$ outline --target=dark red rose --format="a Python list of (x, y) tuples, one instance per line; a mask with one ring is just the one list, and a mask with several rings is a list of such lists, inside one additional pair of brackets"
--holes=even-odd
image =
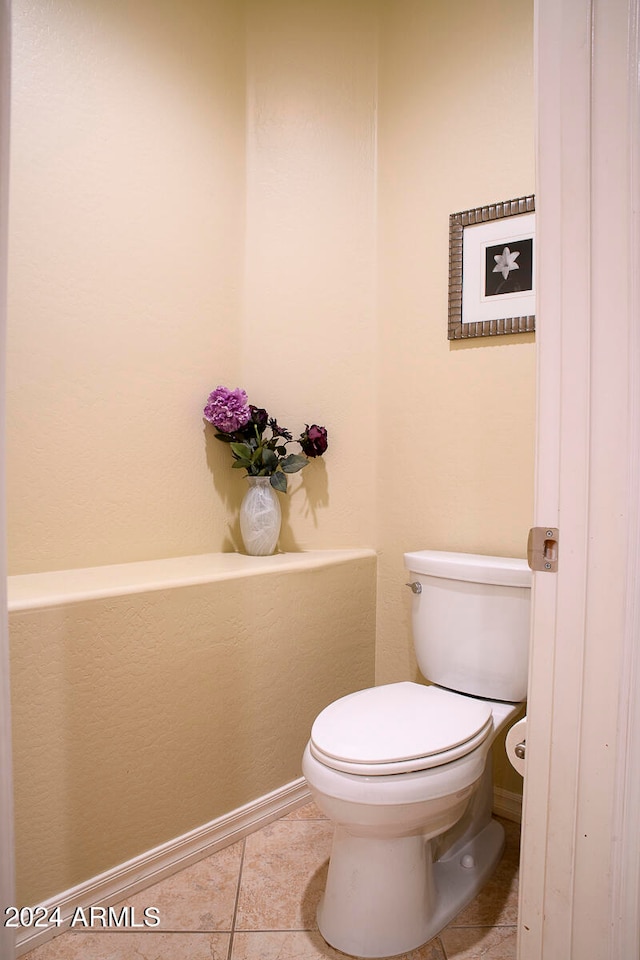
[(323, 455), (327, 449), (328, 445), (327, 432), (324, 427), (314, 424), (310, 426), (306, 425), (305, 431), (301, 435), (299, 442), (304, 454), (308, 457), (313, 458), (318, 457)]
[(249, 408), (251, 412), (251, 422), (257, 425), (262, 430), (266, 427), (269, 419), (269, 416), (267, 412), (264, 408), (258, 408), (250, 403)]

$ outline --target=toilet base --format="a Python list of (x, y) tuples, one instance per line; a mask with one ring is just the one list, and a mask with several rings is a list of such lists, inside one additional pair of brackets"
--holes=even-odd
[[(321, 934), (330, 945), (347, 954), (368, 958), (391, 957), (417, 948), (438, 934), (477, 893), (496, 867), (504, 847), (504, 830), (497, 821), (492, 820), (463, 845), (456, 844), (445, 857), (432, 863), (432, 844), (420, 834), (388, 839), (354, 836), (341, 826), (337, 827), (326, 890), (318, 908), (318, 926)], [(357, 865), (366, 863), (366, 870), (359, 870)]]

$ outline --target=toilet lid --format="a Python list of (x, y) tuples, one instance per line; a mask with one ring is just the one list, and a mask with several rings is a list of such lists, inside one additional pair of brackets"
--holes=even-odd
[(310, 749), (315, 758), (335, 769), (363, 775), (379, 775), (425, 769), (445, 763), (467, 754), (488, 736), (493, 726), (490, 703), (436, 687), (409, 682), (401, 682), (371, 688), (351, 694), (331, 704), (320, 713), (312, 727)]

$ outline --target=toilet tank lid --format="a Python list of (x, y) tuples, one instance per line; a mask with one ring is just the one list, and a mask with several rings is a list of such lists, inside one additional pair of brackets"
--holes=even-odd
[(531, 587), (531, 572), (525, 559), (511, 558), (429, 550), (404, 553), (405, 567), (414, 573), (449, 579), (491, 584), (527, 587)]

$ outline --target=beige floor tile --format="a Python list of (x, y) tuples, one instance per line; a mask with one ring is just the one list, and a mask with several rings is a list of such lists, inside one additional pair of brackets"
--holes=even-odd
[(293, 811), (282, 819), (291, 820), (319, 819), (326, 820), (327, 818), (315, 802), (311, 801)]
[(125, 905), (135, 907), (135, 916), (141, 918), (145, 907), (157, 907), (160, 919), (159, 930), (178, 931), (231, 931), (241, 863), (243, 843), (239, 842), (221, 850), (117, 905), (116, 909)]
[(22, 960), (227, 960), (230, 933), (156, 933), (152, 932), (124, 933), (119, 932), (89, 933), (68, 932), (25, 955)]
[(345, 960), (345, 955), (336, 951), (328, 946), (317, 931), (287, 931), (283, 932), (235, 933), (233, 943), (231, 960)]
[(444, 952), (442, 944), (439, 938), (435, 938), (422, 946), (408, 953), (402, 954), (394, 958), (394, 960), (446, 960), (446, 956)]
[(488, 928), (476, 927), (461, 928), (447, 927), (440, 935), (448, 960), (516, 960), (517, 950), (517, 928), (509, 926)]
[(334, 827), (327, 821), (305, 820), (280, 820), (247, 837), (236, 923), (236, 930), (303, 930), (316, 928), (316, 908), (325, 884), (327, 867)]
[[(317, 931), (289, 931), (285, 932), (237, 933), (234, 937), (231, 960), (345, 960), (345, 955), (329, 946)], [(446, 960), (440, 941), (436, 939), (418, 949), (394, 958), (394, 960)]]

